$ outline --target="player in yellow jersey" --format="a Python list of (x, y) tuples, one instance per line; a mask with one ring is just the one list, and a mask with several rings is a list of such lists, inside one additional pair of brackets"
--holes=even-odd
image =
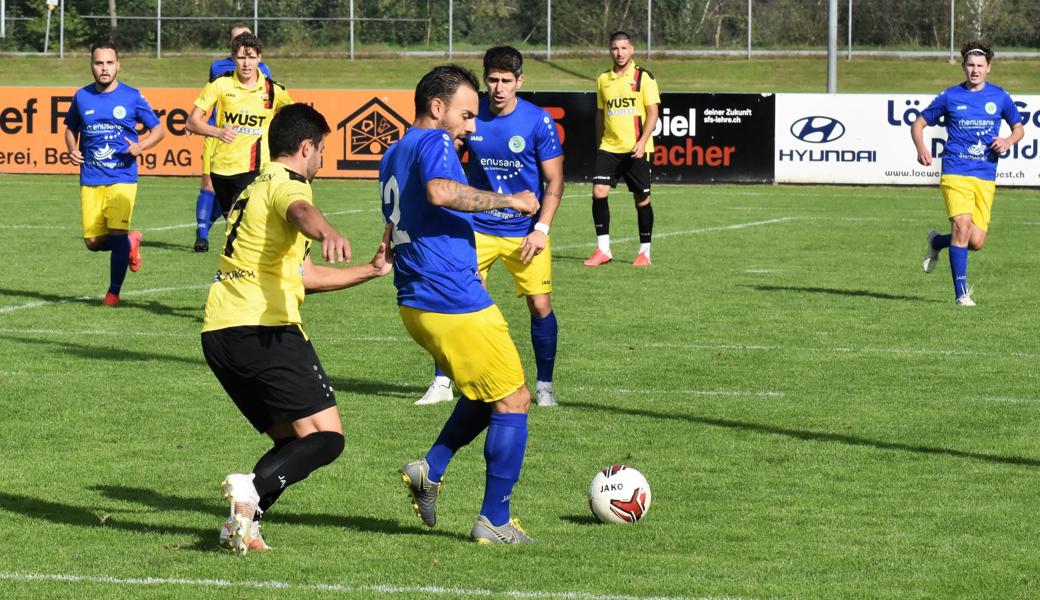
[(658, 86), (652, 73), (636, 64), (632, 59), (634, 48), (627, 33), (619, 30), (610, 36), (610, 51), (614, 65), (597, 77), (597, 133), (601, 138), (594, 168), (592, 212), (597, 236), (597, 249), (583, 264), (587, 266), (598, 266), (612, 261), (609, 233), (610, 213), (607, 199), (611, 188), (615, 187), (619, 178), (623, 178), (632, 194), (636, 205), (640, 245), (634, 266), (650, 266), (650, 249), (654, 216), (650, 198), (651, 184), (650, 161), (654, 151), (652, 133), (658, 121), (660, 98)]
[[(252, 33), (241, 33), (232, 40), (231, 48), (236, 70), (215, 79), (206, 86), (196, 100), (186, 126), (190, 132), (216, 138), (220, 143), (214, 149), (210, 161), (210, 175), (216, 198), (225, 217), (239, 193), (254, 180), (262, 165), (269, 161), (268, 146), (265, 137), (273, 116), (283, 107), (293, 103), (285, 88), (263, 74), (258, 67), (261, 60), (262, 44)], [(207, 116), (216, 107), (216, 126), (206, 123)]]
[(220, 543), (239, 554), (269, 549), (260, 534), (259, 519), (287, 488), (338, 457), (345, 443), (332, 385), (301, 326), (299, 307), (306, 294), (348, 288), (389, 273), (393, 259), (387, 254), (389, 227), (374, 258), (365, 265), (343, 268), (314, 265), (307, 254), (312, 241), (320, 242), (321, 254), (328, 263), (350, 260), (350, 245), (313, 204), (310, 183), (320, 167), (325, 138), (330, 130), (325, 118), (309, 105), (297, 104), (282, 110), (270, 123), (270, 151), (274, 158), (239, 196), (227, 218), (225, 245), (220, 252), (220, 267), (208, 294), (201, 343), (206, 361), (232, 400), (257, 431), (267, 434), (275, 445), (261, 457), (251, 472), (229, 474), (221, 487), (231, 511), (220, 533)]

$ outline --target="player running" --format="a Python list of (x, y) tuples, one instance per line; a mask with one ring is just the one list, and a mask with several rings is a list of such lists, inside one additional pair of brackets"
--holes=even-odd
[[(942, 235), (933, 229), (929, 233), (927, 251), (923, 259), (923, 270), (928, 274), (934, 269), (940, 250), (948, 247), (956, 305), (974, 306), (973, 291), (967, 280), (968, 252), (982, 250), (986, 238), (995, 192), (996, 167), (999, 157), (1024, 137), (1023, 120), (1013, 100), (1005, 90), (987, 81), (994, 54), (988, 42), (976, 40), (963, 45), (961, 52), (965, 81), (940, 93), (912, 124), (911, 133), (920, 164), (930, 166), (934, 160), (923, 139), (923, 130), (927, 126), (945, 123), (948, 137), (943, 155), (940, 185), (951, 226), (951, 233)], [(1012, 128), (1007, 138), (998, 137), (1001, 119)]]
[[(80, 199), (84, 243), (89, 251), (110, 251), (110, 283), (102, 304), (111, 307), (119, 305), (121, 288), (128, 268), (136, 273), (143, 265), (140, 251), (141, 231), (130, 231), (137, 190), (138, 172), (137, 157), (160, 142), (166, 136), (159, 120), (141, 93), (117, 79), (120, 68), (118, 50), (112, 42), (94, 44), (91, 50), (91, 68), (95, 82), (77, 90), (64, 120), (65, 128), (64, 139), (73, 164), (80, 166)], [(144, 126), (143, 135), (138, 136), (137, 124)]]

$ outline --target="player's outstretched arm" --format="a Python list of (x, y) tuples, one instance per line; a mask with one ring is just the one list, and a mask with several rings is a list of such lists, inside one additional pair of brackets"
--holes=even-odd
[(389, 239), (392, 226), (388, 225), (384, 231), (383, 238), (374, 256), (367, 264), (343, 268), (337, 268), (313, 264), (308, 256), (304, 262), (303, 283), (307, 293), (317, 293), (338, 290), (356, 286), (371, 280), (385, 276), (392, 270), (393, 260), (393, 253), (390, 247)]
[(427, 183), (427, 194), (428, 200), (431, 204), (465, 212), (479, 212), (499, 208), (511, 208), (525, 215), (530, 215), (537, 212), (540, 205), (536, 197), (532, 192), (526, 191), (513, 195), (506, 195), (477, 189), (453, 180), (442, 178), (434, 178)]
[(303, 200), (297, 200), (289, 206), (286, 216), (287, 220), (297, 227), (304, 235), (310, 239), (321, 242), (323, 258), (329, 263), (344, 262), (349, 262), (351, 258), (350, 242), (329, 223), (319, 209)]
[(927, 126), (927, 122), (923, 116), (919, 116), (911, 126), (911, 138), (917, 150), (918, 157), (917, 159), (920, 164), (924, 166), (931, 166), (933, 158), (926, 146), (923, 139), (923, 130)]

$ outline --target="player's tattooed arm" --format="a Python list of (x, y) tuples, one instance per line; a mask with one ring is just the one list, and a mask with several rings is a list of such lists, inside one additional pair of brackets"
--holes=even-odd
[(525, 214), (532, 214), (538, 211), (539, 203), (532, 192), (524, 192), (514, 195), (506, 195), (488, 191), (480, 190), (450, 179), (437, 178), (429, 181), (427, 185), (427, 195), (431, 204), (445, 207), (464, 212), (480, 212), (500, 208), (511, 208)]

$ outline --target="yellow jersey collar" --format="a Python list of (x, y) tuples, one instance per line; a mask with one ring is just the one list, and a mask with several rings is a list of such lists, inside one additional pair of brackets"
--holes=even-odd
[(637, 67), (634, 60), (630, 60), (628, 66), (625, 71), (618, 75), (612, 67), (609, 71), (609, 76), (611, 79), (630, 78), (633, 76), (634, 72)]
[(258, 76), (256, 86), (252, 88), (246, 87), (237, 76), (237, 70), (232, 77), (233, 81), (235, 87), (247, 91), (254, 91), (257, 89), (264, 89), (264, 83), (267, 77), (258, 68)]

